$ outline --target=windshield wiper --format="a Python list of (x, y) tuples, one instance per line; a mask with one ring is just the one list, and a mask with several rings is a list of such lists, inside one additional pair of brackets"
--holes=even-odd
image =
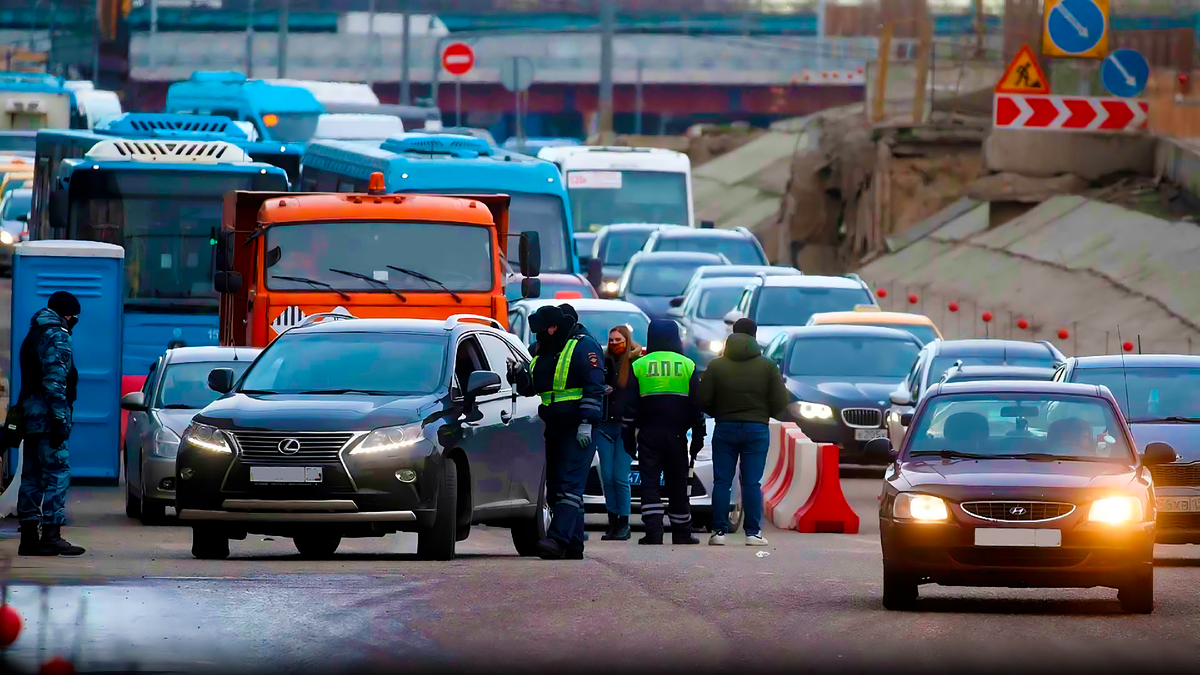
[(271, 278), (276, 279), (304, 283), (317, 287), (328, 289), (338, 294), (345, 300), (350, 300), (351, 296), (344, 292), (335, 288), (331, 285), (325, 282), (299, 277), (290, 276), (272, 275)]
[(326, 394), (335, 395), (351, 393), (358, 393), (370, 395), (387, 395), (393, 393), (388, 391), (378, 390), (347, 388), (341, 389), (331, 389), (309, 390), (298, 392), (302, 395)]
[(361, 273), (331, 268), (329, 268), (329, 271), (341, 274), (362, 280), (380, 287), (392, 293), (403, 302), (407, 302), (407, 298), (398, 291), (394, 289), (384, 282)]
[(279, 392), (271, 390), (246, 389), (236, 390), (235, 394), (236, 393), (246, 394), (251, 395), (271, 395), (278, 394)]
[(388, 268), (414, 277), (421, 280), (435, 284), (447, 292), (456, 302), (460, 303), (464, 302), (458, 294), (451, 290), (443, 283), (438, 280), (419, 272), (391, 265), (387, 265)]
[(1001, 458), (1010, 459), (1024, 459), (1034, 461), (1082, 461), (1086, 462), (1105, 461), (1109, 461), (1109, 458), (1068, 455), (1057, 455), (1050, 453), (1021, 453), (1004, 455)]
[(942, 449), (943, 450), (925, 451), (918, 451), (909, 453), (909, 456), (939, 456), (945, 458), (991, 459), (996, 458), (996, 455), (986, 455)]
[(1161, 423), (1166, 422), (1189, 423), (1200, 423), (1200, 418), (1179, 416), (1169, 416), (1162, 418), (1142, 419), (1130, 420), (1130, 423)]
[(173, 403), (162, 406), (162, 409), (184, 409), (186, 410), (195, 409), (194, 407), (187, 404), (181, 404)]

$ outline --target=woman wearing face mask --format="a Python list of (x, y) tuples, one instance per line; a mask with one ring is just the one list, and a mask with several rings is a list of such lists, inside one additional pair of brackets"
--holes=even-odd
[(630, 536), (629, 520), (630, 510), (630, 492), (629, 477), (632, 457), (624, 451), (621, 435), (621, 425), (626, 401), (631, 387), (631, 365), (641, 354), (641, 347), (633, 340), (628, 326), (620, 325), (610, 330), (605, 356), (607, 406), (603, 420), (599, 426), (595, 441), (599, 456), (600, 476), (608, 514), (609, 527), (602, 540), (628, 540)]

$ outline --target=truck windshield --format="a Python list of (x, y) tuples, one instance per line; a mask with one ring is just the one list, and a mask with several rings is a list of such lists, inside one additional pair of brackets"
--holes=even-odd
[(275, 113), (267, 112), (262, 115), (262, 121), (270, 140), (285, 142), (306, 142), (312, 139), (316, 131), (320, 115), (319, 113)]
[(119, 244), (125, 248), (125, 299), (130, 304), (172, 304), (180, 302), (215, 306), (217, 297), (212, 286), (212, 251), (221, 226), (223, 193), (232, 190), (287, 190), (286, 180), (277, 174), (241, 171), (235, 172), (130, 169), (75, 171), (70, 184), (70, 236), (75, 239)]
[[(302, 291), (327, 291), (329, 287), (344, 291), (388, 293), (387, 287), (403, 291), (446, 292), (436, 283), (396, 269), (401, 268), (440, 282), (451, 291), (488, 291), (495, 287), (491, 229), (480, 226), (433, 223), (351, 221), (273, 225), (266, 234), (268, 260), (279, 257), (266, 271), (267, 287), (273, 290)], [(372, 282), (352, 274), (360, 274), (376, 281)]]
[(686, 175), (682, 173), (650, 171), (570, 171), (567, 175), (568, 190), (572, 207), (572, 218), (576, 231), (595, 232), (607, 225), (618, 223), (637, 223), (689, 225)]

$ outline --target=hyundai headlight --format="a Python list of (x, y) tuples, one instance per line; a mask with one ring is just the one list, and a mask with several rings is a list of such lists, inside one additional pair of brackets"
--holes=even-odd
[(893, 514), (894, 518), (913, 520), (923, 522), (937, 522), (949, 520), (949, 512), (946, 502), (941, 498), (930, 495), (906, 493), (899, 493), (893, 505)]
[(393, 452), (414, 446), (423, 439), (423, 427), (421, 423), (412, 424), (381, 428), (373, 431), (355, 448), (349, 453), (352, 455), (361, 455)]
[(1141, 501), (1137, 498), (1126, 496), (1119, 496), (1100, 499), (1092, 503), (1088, 517), (1088, 521), (1116, 525), (1142, 521), (1143, 511)]
[(789, 409), (793, 416), (807, 420), (822, 421), (828, 421), (833, 419), (833, 411), (831, 407), (827, 405), (802, 401), (796, 401), (790, 404)]
[(0, 243), (7, 244), (12, 244), (15, 238), (9, 232), (5, 231), (0, 231)]
[(704, 349), (714, 354), (720, 354), (723, 350), (726, 343), (722, 340), (714, 340), (710, 341), (701, 341)]
[(162, 427), (155, 433), (153, 446), (151, 451), (154, 456), (164, 458), (174, 458), (177, 456), (179, 445), (181, 441), (180, 437), (168, 428)]
[(185, 432), (183, 441), (202, 450), (227, 454), (232, 454), (233, 450), (224, 432), (214, 427), (198, 423), (192, 423)]

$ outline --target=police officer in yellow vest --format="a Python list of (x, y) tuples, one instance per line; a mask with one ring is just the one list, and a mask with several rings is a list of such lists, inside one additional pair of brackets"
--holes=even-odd
[[(623, 421), (624, 447), (638, 459), (641, 475), (641, 516), (647, 532), (638, 544), (663, 544), (663, 511), (671, 519), (673, 544), (698, 544), (698, 540), (691, 534), (691, 520), (688, 490), (689, 464), (688, 429), (692, 431), (690, 454), (692, 462), (703, 446), (705, 427), (699, 386), (699, 374), (693, 361), (683, 355), (678, 324), (671, 320), (654, 320), (648, 327), (647, 353), (632, 366), (631, 398), (627, 404)], [(670, 506), (664, 509), (660, 495), (660, 480), (664, 483)]]
[(592, 427), (600, 421), (605, 386), (602, 351), (597, 343), (574, 317), (555, 306), (544, 306), (529, 317), (530, 328), (537, 336), (536, 355), (528, 369), (511, 370), (508, 377), (522, 396), (540, 395), (542, 402), (538, 412), (545, 424), (547, 496), (552, 518), (547, 538), (538, 543), (539, 556), (545, 559), (582, 559), (584, 544), (584, 517), (583, 494), (594, 451), (591, 444)]

